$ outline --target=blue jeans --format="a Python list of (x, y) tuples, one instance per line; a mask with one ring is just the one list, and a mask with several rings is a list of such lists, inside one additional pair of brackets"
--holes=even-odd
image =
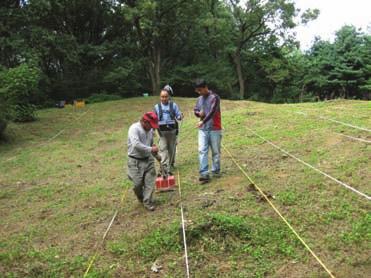
[(220, 173), (220, 163), (221, 143), (221, 139), (222, 135), (221, 130), (207, 131), (209, 130), (203, 130), (199, 129), (198, 140), (199, 162), (199, 172), (201, 176), (208, 176), (208, 152), (210, 146), (212, 153), (212, 172), (217, 174)]

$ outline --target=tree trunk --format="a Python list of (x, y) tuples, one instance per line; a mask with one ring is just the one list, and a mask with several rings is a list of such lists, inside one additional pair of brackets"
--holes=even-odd
[(239, 83), (239, 97), (240, 99), (244, 99), (245, 88), (244, 83), (245, 81), (243, 77), (241, 65), (241, 55), (240, 50), (237, 50), (232, 56), (234, 64), (235, 65)]
[(302, 103), (303, 101), (304, 96), (305, 92), (305, 85), (303, 85), (300, 92), (299, 97), (299, 102)]
[(153, 47), (150, 51), (149, 72), (150, 77), (151, 81), (152, 91), (152, 95), (159, 93), (160, 87), (160, 64), (161, 60), (160, 49), (157, 47)]

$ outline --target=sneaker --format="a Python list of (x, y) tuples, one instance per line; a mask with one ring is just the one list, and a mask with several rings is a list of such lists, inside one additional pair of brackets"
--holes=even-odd
[(212, 175), (213, 178), (221, 178), (222, 174), (219, 172), (213, 172)]
[(154, 211), (155, 210), (155, 206), (152, 204), (144, 204), (144, 208), (149, 211)]

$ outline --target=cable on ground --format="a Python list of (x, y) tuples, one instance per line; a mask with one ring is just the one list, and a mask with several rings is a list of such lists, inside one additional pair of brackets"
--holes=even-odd
[(225, 147), (223, 143), (222, 142), (222, 146), (224, 150), (228, 153), (232, 160), (241, 171), (246, 177), (255, 187), (268, 203), (284, 222), (292, 232), (299, 240), (310, 253), (317, 261), (329, 275), (331, 278), (335, 278), (335, 277), (328, 268), (319, 258), (299, 235), (286, 219), (274, 205), (262, 190), (256, 184), (244, 170), (235, 159), (228, 149)]

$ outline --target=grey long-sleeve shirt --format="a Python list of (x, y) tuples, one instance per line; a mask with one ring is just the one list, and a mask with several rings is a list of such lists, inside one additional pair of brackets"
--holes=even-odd
[(148, 158), (151, 154), (152, 147), (151, 149), (151, 147), (153, 143), (153, 129), (152, 129), (148, 132), (143, 129), (140, 122), (136, 122), (130, 126), (128, 133), (128, 139), (127, 143), (128, 147), (128, 156), (131, 156), (139, 158)]

